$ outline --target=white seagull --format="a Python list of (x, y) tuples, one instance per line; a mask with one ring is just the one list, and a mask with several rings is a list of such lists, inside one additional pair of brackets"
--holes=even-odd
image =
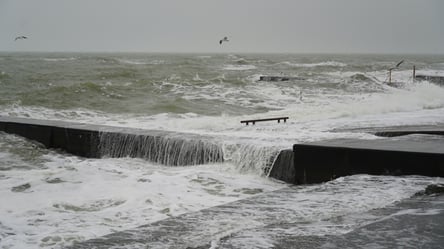
[(227, 37), (224, 37), (223, 39), (219, 41), (219, 44), (222, 44), (224, 42), (228, 42), (229, 41)]

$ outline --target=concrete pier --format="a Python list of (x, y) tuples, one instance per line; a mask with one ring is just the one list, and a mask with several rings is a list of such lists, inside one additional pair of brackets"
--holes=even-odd
[(49, 148), (60, 149), (69, 153), (79, 156), (91, 158), (100, 158), (105, 156), (112, 157), (133, 157), (144, 158), (150, 161), (166, 165), (175, 166), (193, 165), (217, 162), (223, 162), (223, 154), (220, 146), (212, 142), (211, 138), (197, 135), (151, 130), (74, 123), (59, 121), (51, 121), (9, 117), (0, 117), (0, 130), (9, 133), (19, 135), (38, 142)]
[(443, 85), (444, 85), (444, 76), (440, 76), (424, 75), (416, 75), (415, 78), (417, 80), (425, 80), (436, 84)]
[(304, 78), (291, 76), (260, 76), (259, 81), (266, 81), (275, 82), (282, 81), (299, 80), (304, 80)]
[(286, 182), (296, 183), (294, 184), (317, 183), (324, 182), (342, 176), (357, 174), (390, 175), (413, 175), (436, 176), (444, 177), (444, 139), (440, 140), (417, 141), (380, 139), (376, 140), (340, 140), (323, 141), (318, 143), (300, 144), (293, 145), (294, 161), (294, 179)]
[[(444, 177), (444, 130), (443, 126), (417, 127), (373, 128), (367, 132), (384, 136), (389, 138), (369, 140), (345, 139), (322, 141), (314, 143), (296, 144), (290, 149), (281, 151), (273, 164), (269, 176), (293, 184), (306, 184), (324, 182), (338, 177), (355, 174), (396, 175), (419, 175)], [(8, 117), (0, 117), (0, 131), (19, 135), (38, 142), (49, 148), (61, 149), (69, 153), (84, 157), (100, 158), (104, 156), (113, 157), (140, 157), (159, 164), (175, 166), (204, 164), (224, 161), (222, 148), (209, 137), (187, 134), (160, 131), (84, 124), (55, 121), (49, 121)], [(364, 132), (363, 128), (355, 131)], [(412, 135), (417, 137), (411, 138), (407, 135)]]
[(99, 158), (100, 154), (98, 150), (99, 142), (99, 128), (93, 125), (79, 124), (66, 122), (41, 120), (20, 118), (8, 117), (0, 117), (0, 131), (18, 135), (38, 142), (49, 148), (61, 149), (69, 153), (83, 157), (94, 158)]
[(292, 150), (288, 150), (281, 152), (274, 165), (269, 176), (293, 184), (307, 184), (325, 182), (339, 177), (356, 174), (389, 175), (414, 175), (435, 176), (444, 177), (444, 137), (435, 137), (431, 138), (425, 137), (426, 138), (406, 139), (379, 139), (373, 140), (341, 139), (302, 144), (295, 144)]

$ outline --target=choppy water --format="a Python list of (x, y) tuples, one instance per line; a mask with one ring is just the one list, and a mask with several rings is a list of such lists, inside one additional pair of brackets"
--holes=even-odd
[[(271, 156), (282, 148), (289, 149), (293, 143), (341, 137), (377, 139), (366, 133), (330, 132), (335, 128), (347, 128), (398, 125), (414, 125), (444, 123), (444, 87), (424, 81), (413, 83), (411, 66), (416, 65), (417, 74), (444, 75), (444, 56), (344, 55), (166, 54), (125, 54), (1, 53), (0, 58), (0, 115), (37, 118), (150, 129), (205, 135), (216, 140), (224, 152), (224, 163), (184, 167), (170, 167), (149, 162), (141, 159), (121, 158), (85, 159), (46, 149), (16, 136), (0, 133), (0, 248), (55, 248), (120, 230), (127, 229), (180, 214), (194, 211), (282, 188), (285, 184), (267, 178), (263, 171)], [(355, 176), (346, 178), (344, 188), (328, 190), (328, 184), (317, 186), (349, 204), (333, 211), (314, 197), (297, 212), (322, 213), (326, 216), (359, 212), (389, 205), (395, 201), (407, 198), (431, 183), (443, 181), (439, 178), (405, 177), (393, 182), (392, 178)], [(271, 117), (289, 116), (287, 123), (265, 122), (247, 126), (238, 123), (243, 119)], [(395, 88), (384, 83), (388, 78), (387, 70), (402, 59), (406, 62), (391, 75), (394, 81), (403, 83), (402, 87)], [(261, 75), (290, 76), (298, 79), (276, 82), (258, 81)], [(359, 189), (359, 202), (346, 188)], [(316, 233), (316, 222), (313, 218), (313, 232)], [(338, 230), (330, 233), (345, 233)]]

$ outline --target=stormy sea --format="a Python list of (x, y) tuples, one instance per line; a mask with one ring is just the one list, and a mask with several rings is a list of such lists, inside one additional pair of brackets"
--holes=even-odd
[[(444, 86), (425, 80), (414, 80), (412, 70), (415, 65), (416, 74), (444, 76), (444, 55), (246, 54), (60, 53), (0, 53), (0, 116), (26, 118), (144, 129), (187, 136), (211, 138), (223, 155), (223, 160), (196, 165), (172, 166), (142, 158), (105, 156), (98, 159), (75, 156), (58, 149), (48, 149), (36, 142), (11, 134), (0, 132), (0, 249), (47, 248), (115, 248), (112, 241), (126, 239), (126, 248), (407, 248), (437, 248), (444, 243), (444, 197), (424, 194), (427, 186), (444, 183), (444, 178), (413, 175), (394, 176), (353, 175), (334, 179), (326, 183), (294, 186), (268, 177), (273, 161), (282, 149), (291, 149), (293, 144), (339, 138), (380, 139), (357, 128), (415, 125), (444, 125)], [(270, 118), (289, 117), (286, 122), (259, 122), (254, 125), (241, 124), (242, 120)], [(170, 233), (166, 224), (176, 228), (183, 222), (193, 221), (180, 233)], [(132, 239), (125, 231), (145, 231)]]

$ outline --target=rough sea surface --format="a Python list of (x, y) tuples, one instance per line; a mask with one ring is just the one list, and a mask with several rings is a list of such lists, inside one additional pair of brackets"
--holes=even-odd
[[(43, 248), (60, 248), (117, 232), (129, 230), (148, 224), (160, 224), (176, 217), (203, 217), (192, 219), (210, 229), (188, 231), (190, 240), (210, 248), (277, 248), (291, 244), (301, 248), (357, 248), (368, 248), (422, 246), (418, 241), (425, 238), (434, 246), (437, 238), (426, 234), (402, 236), (412, 231), (397, 227), (396, 217), (420, 222), (419, 217), (443, 217), (442, 198), (428, 198), (418, 202), (415, 195), (431, 184), (444, 183), (443, 178), (416, 176), (378, 176), (358, 175), (339, 178), (328, 183), (294, 187), (267, 177), (270, 163), (281, 149), (290, 149), (294, 143), (336, 138), (379, 139), (367, 133), (356, 132), (356, 128), (408, 125), (431, 125), (444, 123), (444, 86), (429, 81), (413, 81), (412, 68), (415, 64), (417, 74), (444, 76), (444, 56), (424, 55), (200, 54), (140, 54), (110, 53), (106, 54), (56, 53), (0, 53), (0, 115), (147, 129), (203, 135), (215, 140), (223, 152), (225, 162), (176, 167), (158, 164), (137, 158), (112, 158), (90, 159), (73, 156), (62, 151), (46, 149), (42, 145), (11, 134), (0, 133), (0, 249)], [(249, 209), (241, 209), (248, 200), (261, 200), (266, 211), (254, 214), (248, 219), (240, 219)], [(263, 122), (245, 126), (240, 120), (288, 116), (287, 123)], [(217, 219), (205, 219), (205, 214), (237, 204), (236, 213), (218, 213)], [(262, 75), (292, 77), (287, 81), (259, 81)], [(402, 60), (403, 64), (392, 72), (392, 80), (397, 86), (388, 85), (388, 70)], [(163, 243), (150, 246), (160, 248), (183, 248), (178, 244)], [(442, 232), (442, 224), (428, 229)], [(377, 239), (394, 242), (390, 244), (379, 244)], [(382, 226), (388, 233), (376, 234)], [(148, 243), (133, 248), (151, 248)], [(180, 238), (170, 234), (172, 243)]]

